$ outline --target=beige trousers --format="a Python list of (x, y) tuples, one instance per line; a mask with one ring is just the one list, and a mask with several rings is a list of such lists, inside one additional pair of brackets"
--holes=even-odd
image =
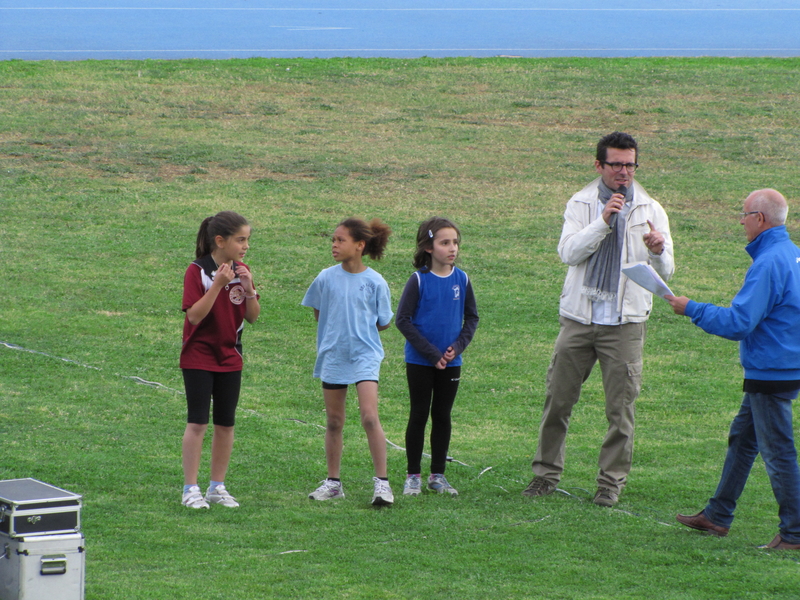
[(560, 482), (565, 460), (565, 441), (572, 409), (579, 399), (582, 386), (591, 373), (595, 363), (599, 361), (602, 374), (608, 429), (599, 454), (598, 486), (620, 493), (625, 486), (632, 463), (635, 403), (641, 389), (642, 353), (646, 331), (646, 323), (632, 323), (615, 326), (586, 325), (560, 316), (561, 326), (547, 374), (545, 403), (539, 431), (538, 447), (532, 464), (534, 474), (556, 483)]

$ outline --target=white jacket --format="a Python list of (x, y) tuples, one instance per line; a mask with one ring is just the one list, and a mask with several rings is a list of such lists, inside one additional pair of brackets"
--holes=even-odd
[[(589, 258), (598, 248), (603, 240), (612, 230), (598, 214), (598, 190), (600, 177), (569, 199), (566, 207), (562, 232), (558, 247), (558, 253), (563, 262), (569, 265), (560, 300), (560, 315), (584, 324), (592, 324), (592, 301), (580, 292)], [(622, 250), (621, 266), (643, 262), (650, 263), (666, 282), (674, 273), (674, 258), (668, 218), (660, 204), (649, 196), (642, 186), (634, 180), (634, 199), (626, 220), (626, 228)], [(618, 308), (621, 315), (621, 324), (647, 321), (652, 307), (652, 294), (629, 279), (621, 273), (617, 296)], [(664, 248), (662, 255), (651, 254), (644, 243), (642, 236), (650, 231), (648, 220), (652, 222), (656, 230), (662, 233), (665, 239)]]

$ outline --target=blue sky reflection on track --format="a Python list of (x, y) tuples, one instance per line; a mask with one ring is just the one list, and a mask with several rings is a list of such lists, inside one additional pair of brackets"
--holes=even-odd
[(800, 6), (796, 0), (768, 0), (755, 8), (753, 1), (675, 1), (664, 7), (665, 2), (620, 0), (610, 5), (606, 1), (552, 0), (548, 2), (504, 0), (463, 0), (379, 2), (331, 0), (233, 1), (144, 0), (0, 0), (0, 58), (33, 60), (138, 59), (359, 56), (364, 57), (524, 56), (529, 57), (581, 56), (594, 57), (646, 56), (800, 56)]

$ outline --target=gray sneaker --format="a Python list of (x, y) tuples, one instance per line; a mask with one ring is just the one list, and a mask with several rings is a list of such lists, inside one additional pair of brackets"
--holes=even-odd
[(540, 476), (535, 476), (531, 481), (527, 487), (523, 490), (522, 495), (528, 497), (538, 497), (550, 495), (556, 490), (556, 484)]
[(403, 495), (418, 496), (421, 492), (421, 478), (417, 475), (408, 475), (403, 488)]
[(458, 496), (458, 491), (451, 486), (443, 474), (431, 474), (428, 480), (427, 486), (429, 490), (435, 491), (439, 493), (448, 493), (454, 496)]
[(321, 501), (345, 497), (341, 482), (327, 479), (320, 483), (322, 484), (313, 492), (307, 496), (311, 499)]

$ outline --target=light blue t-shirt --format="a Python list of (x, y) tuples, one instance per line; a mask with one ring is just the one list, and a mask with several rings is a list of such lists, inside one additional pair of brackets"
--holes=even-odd
[(326, 383), (339, 384), (350, 384), (364, 380), (378, 380), (381, 363), (384, 353), (377, 327), (388, 325), (393, 317), (389, 287), (383, 277), (371, 268), (356, 274), (348, 273), (338, 264), (322, 271), (314, 280), (303, 298), (301, 305), (314, 308), (320, 311), (317, 334), (317, 357), (313, 375)]

